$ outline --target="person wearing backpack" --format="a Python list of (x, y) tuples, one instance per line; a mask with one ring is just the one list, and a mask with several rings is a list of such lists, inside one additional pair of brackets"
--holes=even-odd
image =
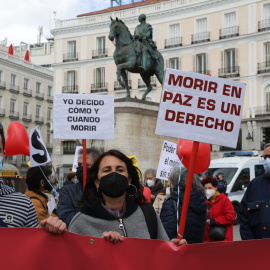
[[(76, 234), (98, 237), (102, 237), (110, 242), (115, 243), (122, 241), (124, 237), (140, 238), (149, 239), (169, 240), (161, 222), (150, 203), (145, 203), (145, 199), (142, 192), (142, 187), (140, 183), (140, 172), (133, 164), (132, 160), (118, 150), (109, 150), (99, 156), (89, 171), (87, 176), (87, 180), (80, 203), (80, 210), (71, 221), (68, 230)], [(186, 240), (173, 239), (172, 242), (178, 245), (186, 244)]]

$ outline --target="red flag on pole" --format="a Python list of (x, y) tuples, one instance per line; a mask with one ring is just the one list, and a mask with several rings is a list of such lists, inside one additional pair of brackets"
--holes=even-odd
[(10, 44), (8, 52), (8, 54), (13, 55), (14, 55), (13, 47), (12, 44)]
[(25, 54), (25, 56), (24, 60), (30, 62), (29, 51), (28, 49)]

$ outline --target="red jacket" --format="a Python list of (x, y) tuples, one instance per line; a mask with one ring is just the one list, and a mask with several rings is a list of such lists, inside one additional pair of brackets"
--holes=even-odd
[[(233, 223), (235, 219), (235, 214), (233, 206), (231, 202), (226, 195), (222, 193), (216, 197), (216, 199), (214, 203), (212, 203), (208, 200), (206, 200), (210, 215), (210, 224), (212, 225), (216, 224), (217, 225), (227, 225), (227, 230), (225, 235), (225, 239), (222, 241), (233, 241)], [(204, 238), (204, 242), (214, 242), (217, 240), (210, 239), (208, 235), (209, 235), (209, 226), (207, 223), (206, 226)], [(209, 218), (208, 216), (207, 219)]]

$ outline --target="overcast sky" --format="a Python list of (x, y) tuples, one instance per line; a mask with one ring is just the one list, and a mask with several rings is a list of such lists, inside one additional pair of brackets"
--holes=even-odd
[[(45, 36), (50, 36), (50, 29), (54, 29), (54, 18), (63, 20), (68, 19), (76, 18), (77, 15), (110, 7), (111, 0), (6, 0), (8, 1), (1, 0), (0, 16), (1, 20), (0, 27), (0, 42), (6, 38), (7, 38), (7, 47), (11, 44), (15, 45), (20, 45), (20, 42), (31, 43), (36, 43), (37, 41), (38, 30), (39, 26), (43, 26), (43, 31)], [(122, 4), (130, 3), (132, 0), (122, 0)], [(139, 0), (135, 0), (137, 3)]]

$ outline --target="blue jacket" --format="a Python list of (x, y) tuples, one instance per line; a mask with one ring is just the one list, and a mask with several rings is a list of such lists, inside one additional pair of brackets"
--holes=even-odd
[(255, 179), (250, 182), (248, 186), (244, 196), (241, 202), (239, 211), (240, 221), (240, 230), (241, 238), (244, 240), (270, 238), (270, 174), (265, 174), (255, 178)]
[(77, 213), (79, 210), (78, 204), (78, 200), (82, 197), (83, 192), (83, 188), (81, 183), (77, 183), (77, 184), (70, 185), (66, 185), (61, 188), (59, 194), (59, 200), (57, 208), (57, 215), (60, 219), (66, 223), (68, 227), (72, 219)]
[[(186, 239), (189, 244), (196, 243), (203, 243), (204, 236), (207, 216), (206, 200), (205, 195), (198, 191), (192, 191), (190, 197), (189, 205), (187, 215), (184, 233), (183, 238)], [(177, 237), (177, 221), (176, 212), (177, 196), (179, 195), (174, 195), (164, 202), (160, 215), (161, 220), (169, 238), (172, 239)], [(178, 212), (180, 221), (181, 214), (184, 195), (183, 193), (180, 193), (179, 198), (179, 205)]]
[(218, 192), (221, 193), (226, 193), (227, 186), (227, 182), (225, 180), (222, 180), (218, 181)]

